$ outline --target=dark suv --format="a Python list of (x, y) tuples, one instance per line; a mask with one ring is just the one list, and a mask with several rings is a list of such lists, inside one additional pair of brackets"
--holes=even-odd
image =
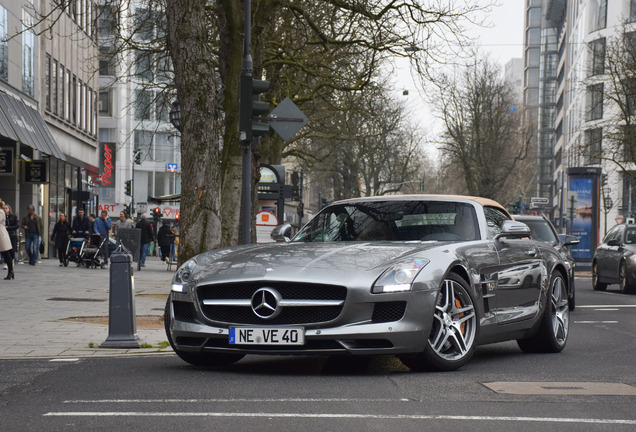
[(552, 245), (557, 249), (568, 267), (568, 279), (570, 290), (568, 294), (569, 306), (570, 311), (574, 310), (575, 306), (575, 294), (574, 271), (575, 264), (568, 246), (580, 243), (579, 239), (571, 235), (566, 235), (560, 236), (549, 219), (544, 216), (518, 215), (513, 215), (515, 220), (525, 223), (530, 229), (532, 238)]

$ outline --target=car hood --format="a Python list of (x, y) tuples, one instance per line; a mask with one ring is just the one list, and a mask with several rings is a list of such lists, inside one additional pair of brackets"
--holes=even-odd
[(348, 275), (366, 272), (377, 277), (391, 264), (401, 260), (420, 255), (429, 249), (440, 245), (440, 243), (432, 242), (399, 243), (393, 242), (344, 242), (340, 243), (280, 243), (250, 246), (241, 246), (201, 255), (196, 258), (197, 267), (192, 276), (197, 280), (223, 280), (261, 278), (287, 278), (293, 276), (303, 279), (308, 278), (327, 278), (331, 276), (349, 279)]

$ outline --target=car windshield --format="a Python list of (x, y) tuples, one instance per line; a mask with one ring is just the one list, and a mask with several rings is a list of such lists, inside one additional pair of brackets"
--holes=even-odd
[(373, 201), (329, 206), (312, 219), (294, 238), (293, 242), (330, 242), (353, 241), (463, 241), (480, 239), (480, 233), (474, 207), (464, 203), (433, 201), (390, 201)]
[(525, 223), (530, 229), (532, 238), (546, 243), (554, 244), (560, 242), (560, 240), (545, 220), (541, 219), (542, 220), (522, 220), (521, 222)]

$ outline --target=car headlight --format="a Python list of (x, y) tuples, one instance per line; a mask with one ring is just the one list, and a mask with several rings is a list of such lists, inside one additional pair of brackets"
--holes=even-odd
[(380, 293), (401, 292), (411, 290), (413, 281), (422, 268), (426, 266), (429, 262), (429, 260), (423, 259), (415, 259), (391, 265), (380, 277), (373, 286), (372, 293)]
[(194, 259), (190, 259), (183, 264), (177, 271), (173, 280), (171, 290), (175, 292), (184, 292), (184, 287), (187, 283), (192, 275), (193, 270), (196, 265), (196, 261)]

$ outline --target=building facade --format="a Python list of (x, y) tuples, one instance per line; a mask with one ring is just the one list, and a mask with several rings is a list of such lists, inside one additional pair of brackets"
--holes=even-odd
[(62, 211), (71, 216), (80, 205), (90, 212), (99, 205), (96, 184), (99, 173), (96, 106), (98, 91), (98, 82), (95, 74), (97, 57), (94, 21), (95, 8), (93, 1), (55, 2), (32, 0), (0, 0), (0, 197), (10, 204), (19, 218), (26, 214), (26, 206), (32, 203), (43, 218), (46, 233), (41, 233), (46, 245), (53, 226)]

